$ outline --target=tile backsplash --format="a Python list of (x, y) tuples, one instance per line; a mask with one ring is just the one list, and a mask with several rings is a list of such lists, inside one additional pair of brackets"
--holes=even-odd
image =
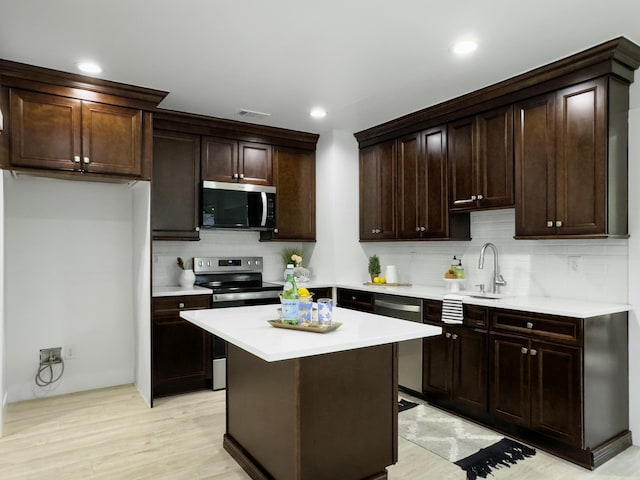
[[(558, 240), (514, 240), (515, 226), (515, 209), (507, 209), (471, 213), (471, 242), (386, 242), (358, 243), (362, 255), (354, 257), (351, 265), (340, 265), (340, 269), (361, 272), (355, 281), (367, 281), (366, 259), (375, 252), (380, 258), (383, 269), (387, 265), (397, 265), (400, 281), (423, 285), (444, 286), (443, 275), (450, 265), (453, 255), (462, 260), (465, 271), (465, 289), (477, 289), (476, 284), (484, 283), (488, 291), (493, 268), (493, 253), (486, 251), (484, 269), (478, 269), (479, 252), (484, 243), (493, 242), (499, 251), (499, 265), (507, 285), (501, 289), (502, 293), (517, 295), (550, 296), (619, 303), (628, 303), (628, 239)], [(279, 279), (282, 274), (281, 252), (287, 244), (280, 242), (259, 242), (257, 232), (223, 231), (202, 231), (200, 242), (153, 242), (153, 285), (176, 285), (179, 272), (175, 257), (253, 255), (264, 256), (264, 280)], [(354, 239), (338, 236), (334, 240), (336, 248), (341, 248), (341, 243), (353, 243)], [(310, 259), (316, 244), (304, 244), (305, 256)], [(321, 262), (332, 263), (331, 258), (313, 258), (312, 265)], [(338, 272), (333, 272), (335, 282), (345, 281)], [(332, 282), (332, 278), (314, 279)]]

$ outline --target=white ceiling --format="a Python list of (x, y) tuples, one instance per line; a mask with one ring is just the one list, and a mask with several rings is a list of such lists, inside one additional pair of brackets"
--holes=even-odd
[[(237, 113), (242, 108), (271, 113), (267, 119), (252, 122), (320, 133), (335, 129), (355, 132), (491, 84), (619, 36), (640, 43), (640, 0), (538, 0), (525, 2), (513, 0), (458, 0), (449, 2), (417, 0), (0, 0), (0, 58), (72, 72), (76, 72), (76, 62), (91, 58), (103, 66), (100, 78), (170, 91), (160, 107), (214, 116), (241, 120)], [(470, 58), (455, 58), (449, 48), (462, 36), (476, 37), (480, 46)], [(312, 120), (307, 113), (313, 106), (323, 106), (329, 113), (324, 120)]]

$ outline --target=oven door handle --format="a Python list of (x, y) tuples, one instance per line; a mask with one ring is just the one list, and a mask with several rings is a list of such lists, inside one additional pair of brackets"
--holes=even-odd
[(227, 293), (221, 294), (213, 294), (213, 302), (234, 301), (244, 300), (277, 298), (281, 292), (276, 290), (270, 291), (248, 292)]
[(261, 192), (262, 210), (262, 216), (260, 226), (264, 227), (266, 226), (267, 214), (267, 196), (265, 192)]

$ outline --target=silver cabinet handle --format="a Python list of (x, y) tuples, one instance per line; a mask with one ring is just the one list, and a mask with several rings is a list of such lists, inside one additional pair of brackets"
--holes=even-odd
[(238, 179), (239, 177), (238, 173), (234, 173), (232, 176), (233, 179)]
[(530, 355), (532, 356), (536, 356), (537, 354), (537, 350), (535, 349), (531, 349), (530, 351)]
[(526, 324), (526, 328), (528, 329), (532, 329), (533, 327), (533, 323), (531, 322), (527, 322)]
[(563, 222), (558, 220), (556, 220), (555, 225), (557, 227), (561, 227), (563, 226)]
[(74, 155), (74, 162), (76, 163), (80, 163), (81, 161), (80, 156), (76, 155), (75, 157)]
[(471, 201), (475, 201), (477, 198), (477, 196), (476, 195), (472, 195), (471, 197)]
[(421, 231), (423, 232), (427, 230), (426, 227), (420, 227)]
[(482, 194), (478, 194), (477, 197), (478, 200), (482, 200), (484, 198)]
[(528, 353), (528, 349), (525, 347), (521, 347), (521, 352), (522, 354), (526, 354)]
[(195, 230), (197, 232), (201, 231), (200, 230), (200, 227), (195, 227), (194, 231)]
[(553, 222), (551, 221), (547, 221), (546, 224), (547, 227), (549, 228), (553, 227)]
[(452, 334), (452, 339), (455, 340), (459, 337), (458, 336), (457, 334)]
[(446, 338), (451, 338), (451, 333), (447, 332), (445, 335)]
[(179, 308), (184, 308), (185, 306), (185, 304), (181, 302), (179, 304)]
[(274, 228), (273, 231), (274, 233), (278, 233), (279, 232), (278, 228)]
[(420, 232), (421, 231), (421, 227), (416, 227), (416, 232)]
[(244, 177), (245, 177), (243, 173), (240, 173), (239, 175), (239, 179), (244, 179)]
[(83, 163), (85, 164), (89, 164), (90, 162), (90, 161), (89, 157), (86, 157), (86, 155), (83, 159)]

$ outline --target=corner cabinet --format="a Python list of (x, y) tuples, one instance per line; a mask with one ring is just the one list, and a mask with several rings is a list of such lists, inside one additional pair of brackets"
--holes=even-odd
[(315, 155), (314, 151), (296, 149), (276, 146), (274, 150), (273, 172), (274, 182), (277, 191), (276, 212), (276, 228), (271, 232), (261, 232), (261, 239), (300, 241), (316, 241), (316, 210)]
[(396, 235), (395, 216), (396, 212), (395, 191), (396, 167), (396, 142), (393, 140), (362, 149), (360, 151), (359, 169), (360, 183), (359, 189), (360, 195), (360, 240), (383, 240), (394, 239)]
[(504, 107), (452, 122), (448, 126), (449, 195), (449, 209), (474, 209), (501, 208), (513, 206), (514, 202), (513, 114), (512, 104)]
[(613, 77), (602, 77), (595, 80), (579, 84), (516, 104), (516, 190), (518, 194), (516, 204), (516, 238), (579, 237), (601, 237), (611, 235), (627, 235), (627, 135), (628, 87)]
[(180, 296), (156, 297), (152, 299), (152, 397), (157, 397), (202, 389), (211, 389), (213, 376), (212, 343), (212, 335), (180, 317), (180, 311), (211, 308), (211, 295)]
[(155, 130), (153, 137), (153, 167), (151, 195), (152, 199), (152, 214), (151, 219), (153, 240), (199, 240), (200, 166), (200, 136), (191, 134), (161, 130)]

